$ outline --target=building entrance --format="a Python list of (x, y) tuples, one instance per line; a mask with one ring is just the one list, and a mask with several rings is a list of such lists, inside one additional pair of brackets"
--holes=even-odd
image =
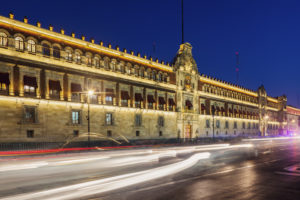
[(192, 125), (188, 125), (190, 124), (186, 125), (185, 126), (185, 138), (191, 138)]

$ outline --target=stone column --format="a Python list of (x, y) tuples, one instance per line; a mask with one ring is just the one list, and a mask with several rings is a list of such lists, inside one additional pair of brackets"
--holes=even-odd
[(118, 105), (121, 106), (122, 106), (122, 101), (121, 94), (121, 90), (120, 90), (117, 92), (119, 96)]
[(134, 107), (134, 101), (133, 94), (134, 94), (133, 90), (133, 86), (131, 84), (130, 87), (130, 94), (129, 92), (130, 98), (128, 103), (129, 107)]
[(164, 110), (167, 111), (168, 109), (168, 94), (166, 91), (165, 96), (165, 101)]
[(63, 78), (62, 78), (59, 80), (61, 88), (60, 95), (60, 100), (63, 101), (64, 99), (64, 91)]
[(121, 92), (119, 82), (117, 82), (116, 85), (116, 104), (117, 106), (121, 106)]
[[(83, 103), (84, 103), (84, 99), (85, 95), (79, 93), (80, 97), (80, 102)], [(82, 80), (80, 84), (82, 89), (84, 89), (84, 83), (83, 85)]]
[(40, 72), (36, 72), (39, 74), (35, 76), (36, 78), (37, 83), (37, 87), (38, 87), (36, 91), (36, 96), (37, 98), (41, 98), (41, 91), (40, 76)]
[(24, 75), (22, 71), (20, 69), (19, 82), (19, 96), (23, 97), (24, 95)]
[[(158, 94), (157, 94), (157, 90), (156, 89), (154, 94), (155, 102), (153, 107), (153, 109), (158, 110)], [(156, 79), (156, 80), (158, 80)], [(157, 76), (157, 75), (156, 75)], [(157, 77), (156, 78), (157, 78)]]
[(72, 100), (71, 89), (71, 83), (69, 75), (68, 77), (68, 92), (67, 97), (68, 95), (68, 101), (71, 101)]
[(10, 82), (9, 89), (9, 95), (14, 96), (14, 80), (13, 69), (11, 69), (11, 71), (9, 73), (9, 78)]
[[(113, 97), (113, 105), (116, 106), (116, 97)], [(115, 96), (115, 95), (114, 94), (114, 96)]]
[(50, 91), (49, 86), (49, 78), (47, 74), (46, 72), (46, 76), (45, 80), (46, 84), (45, 82), (46, 89), (45, 93), (46, 91), (45, 97), (46, 99), (50, 99), (50, 95), (49, 92), (50, 94), (49, 89)]
[(147, 89), (143, 88), (143, 107), (141, 108), (147, 108), (145, 109), (149, 108), (147, 106), (147, 101), (146, 90)]

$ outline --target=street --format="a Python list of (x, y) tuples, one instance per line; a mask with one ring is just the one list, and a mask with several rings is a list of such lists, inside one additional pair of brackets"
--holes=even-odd
[(89, 152), (14, 158), (1, 157), (0, 164), (0, 199), (28, 199), (32, 200), (37, 199), (137, 199), (202, 199), (206, 200), (215, 199), (285, 199), (298, 199), (300, 194), (300, 159), (299, 138), (281, 139), (246, 140), (238, 144), (221, 144), (196, 146), (164, 147), (124, 150)]

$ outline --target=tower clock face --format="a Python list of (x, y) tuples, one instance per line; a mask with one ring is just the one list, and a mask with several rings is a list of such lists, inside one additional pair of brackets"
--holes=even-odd
[(191, 62), (187, 62), (189, 63), (186, 63), (185, 68), (186, 71), (191, 71), (192, 67), (192, 63)]
[(185, 76), (185, 88), (190, 89), (191, 85), (191, 77), (189, 76)]

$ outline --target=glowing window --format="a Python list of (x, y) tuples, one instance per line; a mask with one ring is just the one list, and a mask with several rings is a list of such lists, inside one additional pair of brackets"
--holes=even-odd
[(22, 38), (18, 36), (15, 38), (15, 48), (18, 50), (24, 50), (24, 45), (23, 38)]

